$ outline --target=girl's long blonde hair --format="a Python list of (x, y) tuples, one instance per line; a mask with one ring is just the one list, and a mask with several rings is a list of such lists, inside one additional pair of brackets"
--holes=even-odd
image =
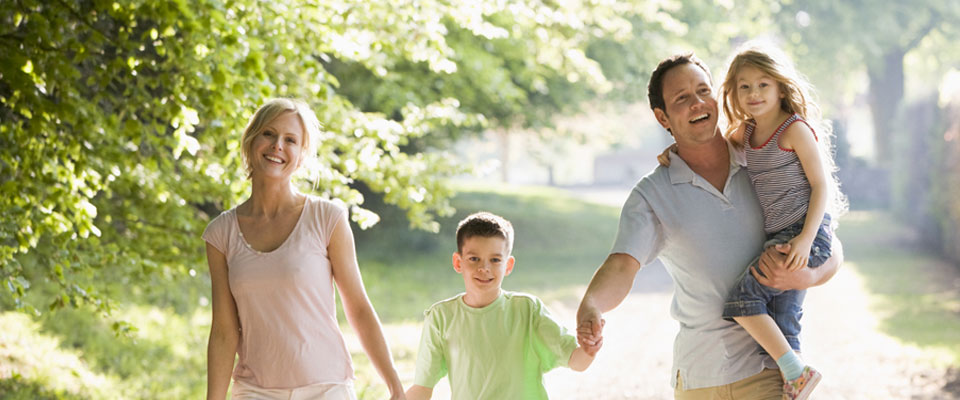
[(847, 197), (840, 191), (840, 183), (836, 175), (837, 167), (834, 160), (833, 131), (830, 123), (822, 119), (821, 111), (814, 99), (814, 88), (803, 75), (798, 72), (788, 57), (781, 51), (774, 47), (751, 42), (746, 44), (735, 54), (730, 63), (723, 83), (721, 96), (724, 113), (728, 121), (727, 138), (746, 124), (751, 124), (752, 119), (739, 103), (737, 99), (737, 75), (744, 66), (750, 66), (756, 68), (776, 81), (783, 96), (780, 103), (781, 109), (790, 114), (798, 114), (814, 131), (820, 149), (825, 171), (828, 175), (828, 187), (830, 195), (827, 210), (832, 216), (834, 221), (848, 209)]

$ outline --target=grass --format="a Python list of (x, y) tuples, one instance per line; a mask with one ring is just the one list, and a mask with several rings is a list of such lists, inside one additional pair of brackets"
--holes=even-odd
[(0, 361), (0, 397), (7, 399), (71, 399), (106, 398), (110, 388), (115, 387), (118, 380), (114, 377), (92, 371), (83, 357), (83, 353), (77, 350), (66, 348), (56, 336), (42, 331), (40, 324), (25, 314), (13, 312), (0, 313)]
[(838, 235), (843, 240), (846, 257), (857, 273), (863, 277), (872, 296), (873, 307), (882, 317), (880, 328), (884, 333), (905, 343), (919, 347), (927, 352), (935, 364), (960, 366), (960, 273), (955, 265), (950, 265), (932, 255), (920, 247), (910, 230), (900, 225), (887, 214), (876, 212), (853, 212), (843, 219)]

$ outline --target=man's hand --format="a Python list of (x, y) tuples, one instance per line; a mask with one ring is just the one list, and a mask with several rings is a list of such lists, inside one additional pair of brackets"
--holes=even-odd
[(602, 333), (605, 323), (602, 317), (603, 312), (611, 310), (621, 303), (629, 293), (637, 272), (641, 266), (639, 262), (628, 254), (618, 253), (610, 255), (595, 273), (579, 306), (577, 313), (577, 334), (578, 344), (587, 351), (596, 352), (602, 344)]
[(577, 334), (578, 343), (589, 356), (594, 357), (602, 346), (603, 341), (602, 332), (605, 321), (601, 318), (598, 323), (594, 323), (592, 320), (582, 322), (578, 325)]
[(816, 281), (814, 271), (810, 268), (804, 268), (793, 271), (789, 270), (788, 258), (791, 248), (791, 244), (778, 244), (778, 245), (767, 248), (761, 256), (759, 261), (758, 266), (751, 266), (751, 272), (758, 282), (769, 287), (781, 290), (798, 290), (805, 289), (813, 285)]
[(577, 330), (577, 340), (579, 345), (585, 349), (590, 355), (594, 355), (602, 343), (602, 332), (605, 322), (602, 318), (600, 311), (595, 307), (590, 306), (586, 304), (581, 304), (577, 314), (578, 321)]

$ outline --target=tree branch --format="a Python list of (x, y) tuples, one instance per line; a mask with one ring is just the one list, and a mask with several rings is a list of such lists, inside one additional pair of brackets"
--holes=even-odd
[(908, 52), (919, 44), (932, 30), (938, 26), (941, 21), (940, 14), (933, 14), (930, 20), (926, 26), (918, 32), (918, 34), (911, 39), (903, 48), (905, 54)]
[(75, 10), (68, 4), (63, 0), (56, 0), (60, 5), (66, 9), (78, 20), (82, 23), (87, 26), (95, 32), (99, 34), (109, 41), (117, 46), (116, 39), (106, 33), (85, 19), (79, 12)]

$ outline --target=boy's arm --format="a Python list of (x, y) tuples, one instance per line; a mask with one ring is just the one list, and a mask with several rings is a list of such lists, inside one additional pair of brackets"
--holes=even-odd
[[(568, 367), (574, 371), (581, 372), (587, 369), (592, 363), (595, 358), (596, 350), (591, 354), (583, 347), (578, 346), (572, 353), (568, 362)], [(599, 349), (599, 345), (595, 346), (590, 346)]]
[(794, 123), (784, 133), (781, 143), (784, 148), (792, 148), (799, 159), (803, 170), (811, 187), (811, 194), (803, 229), (799, 235), (790, 241), (791, 247), (788, 257), (789, 269), (794, 271), (805, 267), (809, 257), (811, 247), (823, 218), (826, 208), (829, 195), (827, 186), (828, 178), (821, 159), (820, 149), (813, 132), (805, 123)]
[(405, 393), (406, 399), (431, 399), (433, 387), (441, 378), (447, 374), (448, 369), (444, 354), (442, 336), (440, 332), (442, 318), (440, 309), (432, 307), (425, 312), (421, 334), (421, 338), (416, 359), (414, 384), (409, 387)]
[(424, 386), (414, 384), (406, 391), (405, 395), (407, 400), (427, 400), (431, 399), (432, 395), (433, 388), (429, 388)]

